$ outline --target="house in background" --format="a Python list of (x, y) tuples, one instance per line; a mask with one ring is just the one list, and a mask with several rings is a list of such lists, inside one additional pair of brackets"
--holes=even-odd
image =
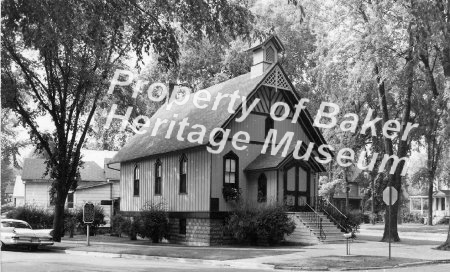
[(348, 182), (348, 189), (344, 186), (340, 186), (340, 188), (336, 188), (336, 190), (333, 196), (332, 203), (340, 210), (346, 210), (346, 201), (347, 197), (346, 190), (348, 191), (349, 210), (358, 210), (362, 209), (363, 199), (365, 195), (364, 187), (362, 187), (359, 183), (355, 181), (350, 181), (352, 182)]
[[(250, 49), (253, 54), (253, 65), (250, 72), (205, 89), (213, 100), (220, 94), (229, 95), (239, 89), (239, 95), (247, 97), (247, 107), (257, 98), (261, 100), (246, 119), (239, 123), (235, 119), (241, 116), (242, 104), (238, 99), (234, 105), (234, 113), (228, 112), (230, 98), (223, 98), (216, 111), (212, 109), (212, 102), (205, 108), (194, 107), (192, 94), (185, 105), (174, 104), (168, 111), (163, 105), (150, 119), (150, 127), (146, 133), (135, 135), (117, 154), (111, 162), (120, 163), (121, 183), (121, 213), (133, 217), (149, 202), (164, 202), (168, 210), (170, 219), (170, 241), (193, 245), (208, 245), (222, 242), (221, 230), (224, 223), (223, 219), (233, 207), (233, 201), (227, 200), (228, 193), (240, 189), (242, 198), (256, 205), (266, 205), (274, 202), (287, 204), (294, 211), (311, 211), (315, 203), (314, 199), (318, 194), (318, 173), (326, 170), (314, 158), (317, 154), (317, 147), (326, 142), (318, 129), (312, 126), (312, 119), (307, 111), (302, 110), (297, 122), (292, 122), (295, 110), (294, 106), (300, 99), (278, 61), (278, 54), (283, 50), (283, 46), (277, 37), (273, 36), (263, 43)], [(309, 161), (293, 159), (294, 145), (289, 148), (287, 156), (265, 154), (260, 153), (266, 137), (271, 128), (277, 131), (277, 143), (288, 132), (294, 132), (293, 144), (302, 139), (305, 148), (311, 141), (316, 144)], [(207, 151), (209, 136), (212, 130), (217, 127), (231, 130), (223, 151), (219, 154), (214, 154)], [(164, 136), (171, 129), (168, 123), (162, 124), (154, 137), (150, 134), (158, 118), (178, 122), (186, 118), (191, 126), (185, 128), (182, 134), (184, 141), (177, 140), (176, 127), (169, 140)], [(270, 107), (277, 102), (286, 102), (291, 109), (286, 120), (274, 121), (270, 116)], [(233, 135), (240, 131), (248, 132), (251, 140), (246, 149), (240, 151), (232, 145)], [(193, 142), (186, 140), (188, 133), (199, 130), (189, 127), (196, 124), (204, 126), (206, 130), (204, 139)], [(276, 112), (278, 117), (285, 112), (280, 106)], [(222, 139), (222, 134), (217, 134), (215, 140)]]
[(25, 202), (24, 198), (25, 190), (24, 182), (22, 181), (21, 176), (16, 176), (13, 193), (13, 202), (14, 206), (23, 206)]
[[(67, 198), (66, 205), (67, 209), (74, 209), (80, 207), (87, 202), (91, 202), (98, 205), (101, 205), (105, 213), (105, 219), (108, 223), (110, 218), (119, 208), (120, 197), (119, 188), (120, 175), (118, 170), (113, 170), (114, 166), (113, 164), (108, 169), (107, 164), (112, 156), (114, 156), (115, 152), (105, 151), (82, 150), (84, 164), (80, 170), (80, 174), (81, 178), (75, 191), (70, 191)], [(51, 187), (52, 180), (48, 176), (44, 176), (46, 169), (45, 159), (33, 158), (25, 158), (23, 165), (22, 178), (24, 185), (24, 204), (35, 205), (48, 209), (52, 209), (54, 205), (51, 200), (49, 191)]]
[[(449, 208), (450, 198), (449, 194), (446, 191), (448, 190), (438, 190), (433, 193), (433, 200), (432, 204), (433, 214), (433, 224), (437, 223), (442, 219), (450, 216)], [(409, 207), (411, 213), (417, 213), (425, 217), (428, 213), (428, 196), (421, 195), (415, 196), (409, 195)]]
[(4, 197), (5, 204), (8, 204), (12, 202), (13, 196), (13, 188), (14, 190), (13, 184), (9, 183), (8, 183), (5, 189)]

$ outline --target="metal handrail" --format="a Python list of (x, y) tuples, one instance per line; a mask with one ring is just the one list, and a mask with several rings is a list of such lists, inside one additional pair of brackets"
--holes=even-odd
[(344, 214), (327, 199), (326, 198), (322, 198), (327, 202), (327, 205), (331, 205), (334, 209), (335, 210), (340, 213), (343, 217), (347, 218), (348, 217)]
[(319, 232), (320, 240), (324, 240), (326, 239), (326, 235), (324, 231), (323, 230), (322, 220), (323, 220), (320, 216), (320, 214), (312, 207), (306, 202), (303, 203), (308, 207), (314, 212), (315, 218), (315, 224), (319, 230)]

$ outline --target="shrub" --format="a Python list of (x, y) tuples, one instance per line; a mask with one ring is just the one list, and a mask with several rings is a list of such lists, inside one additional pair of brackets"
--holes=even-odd
[[(152, 242), (156, 243), (160, 242), (163, 238), (167, 238), (168, 233), (169, 229), (169, 222), (168, 215), (165, 209), (163, 203), (147, 203), (141, 211), (138, 217), (137, 216), (131, 224), (136, 224), (138, 231), (139, 236), (143, 238), (148, 238), (152, 240)], [(134, 226), (131, 227), (134, 229)]]
[(286, 209), (282, 206), (274, 204), (262, 207), (263, 206), (258, 207), (243, 203), (241, 205), (237, 205), (236, 209), (229, 217), (226, 224), (226, 230), (231, 234), (235, 241), (242, 243), (256, 244), (256, 243), (273, 245), (278, 243), (283, 240), (284, 236), (292, 233), (295, 228), (295, 223), (291, 220), (286, 213)]
[(441, 218), (437, 223), (437, 224), (441, 224), (448, 225), (450, 221), (450, 217), (443, 217), (445, 218)]
[(52, 228), (53, 222), (53, 213), (41, 208), (34, 205), (23, 205), (25, 206), (18, 207), (12, 210), (7, 214), (7, 218), (21, 220), (25, 221), (29, 223), (33, 229), (45, 229)]
[(111, 225), (112, 233), (120, 237), (124, 234), (125, 234), (131, 237), (131, 226), (132, 224), (130, 219), (121, 215), (122, 214), (118, 214), (111, 217)]
[(424, 222), (424, 215), (417, 213), (404, 212), (403, 214), (402, 212), (402, 222), (407, 223), (419, 223), (423, 224)]
[(284, 207), (279, 205), (272, 205), (262, 209), (261, 209), (257, 219), (257, 238), (259, 242), (266, 241), (271, 245), (277, 244), (284, 239), (285, 234), (289, 235), (293, 232), (296, 227), (294, 222), (289, 218)]
[(64, 214), (64, 233), (68, 232), (70, 238), (73, 238), (75, 231), (78, 225), (77, 216), (76, 212), (72, 211), (68, 209), (65, 209)]
[[(104, 211), (102, 207), (98, 205), (94, 205), (94, 220), (90, 227), (90, 235), (96, 235), (98, 230), (99, 226), (107, 224), (106, 223), (104, 219), (105, 218)], [(78, 229), (82, 231), (82, 233), (86, 234), (87, 232), (87, 224), (84, 223), (83, 218), (83, 208), (81, 207), (75, 210), (77, 225)]]

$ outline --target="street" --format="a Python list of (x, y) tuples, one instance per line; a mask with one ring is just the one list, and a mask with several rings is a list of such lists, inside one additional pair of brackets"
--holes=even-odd
[[(89, 256), (83, 256), (66, 254), (48, 250), (40, 250), (35, 252), (21, 251), (7, 251), (1, 252), (1, 271), (4, 272), (58, 272), (93, 271), (98, 272), (105, 271), (109, 272), (122, 271), (166, 271), (170, 272), (181, 271), (246, 271), (250, 272), (259, 270), (241, 269), (209, 266), (202, 264), (147, 260), (99, 257)], [(383, 269), (378, 271), (431, 271), (442, 272), (450, 270), (450, 264), (437, 264), (432, 265), (409, 267), (385, 270)]]
[(255, 272), (261, 270), (236, 269), (207, 266), (203, 264), (197, 264), (161, 261), (140, 260), (136, 259), (110, 258), (106, 258), (87, 256), (72, 255), (46, 250), (40, 250), (35, 252), (21, 251), (5, 251), (1, 252), (1, 272), (70, 272), (81, 271), (85, 272), (92, 271), (98, 272), (103, 271), (108, 272), (131, 271), (135, 272), (144, 271), (166, 271), (170, 272), (181, 271), (243, 271)]

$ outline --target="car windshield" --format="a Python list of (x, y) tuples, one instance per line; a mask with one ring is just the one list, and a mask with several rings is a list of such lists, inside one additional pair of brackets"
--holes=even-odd
[(3, 221), (5, 222), (1, 222), (2, 227), (7, 227), (22, 228), (31, 229), (31, 226), (27, 223), (23, 222), (7, 221)]

